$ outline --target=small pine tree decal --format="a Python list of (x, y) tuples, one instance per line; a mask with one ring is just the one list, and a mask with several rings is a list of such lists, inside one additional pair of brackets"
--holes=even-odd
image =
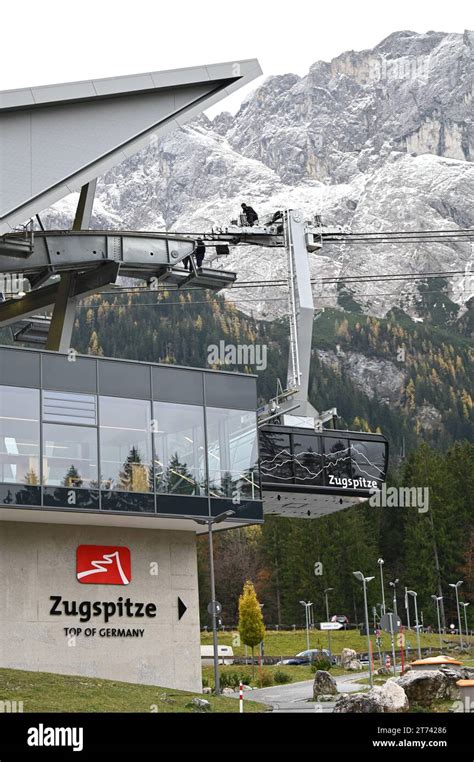
[(265, 634), (265, 628), (261, 609), (254, 586), (249, 580), (244, 585), (243, 592), (239, 599), (239, 618), (238, 629), (242, 642), (252, 648), (252, 667), (254, 673), (254, 666), (253, 662), (254, 652), (254, 647), (263, 641)]
[(66, 487), (73, 487), (80, 488), (83, 484), (83, 480), (82, 480), (78, 471), (74, 465), (72, 464), (67, 471), (63, 480), (63, 485)]
[(145, 493), (150, 491), (149, 476), (147, 467), (143, 463), (138, 449), (133, 445), (119, 475), (120, 488), (126, 491), (135, 492), (140, 492)]
[(31, 486), (36, 486), (39, 484), (39, 480), (38, 476), (32, 467), (25, 475), (25, 481), (26, 485)]

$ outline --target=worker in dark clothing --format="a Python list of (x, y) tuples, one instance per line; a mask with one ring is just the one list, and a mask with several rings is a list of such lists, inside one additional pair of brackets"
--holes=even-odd
[(196, 264), (199, 269), (202, 266), (206, 251), (205, 245), (202, 239), (198, 237), (197, 241), (197, 245), (194, 252), (196, 259)]
[(252, 207), (243, 203), (241, 205), (245, 219), (246, 219), (247, 223), (251, 228), (254, 224), (258, 222), (258, 215)]
[(206, 248), (204, 243), (202, 239), (198, 238), (194, 249), (192, 253), (183, 260), (183, 265), (186, 270), (192, 271), (191, 260), (191, 256), (194, 255), (196, 260), (196, 265), (198, 268), (201, 267), (205, 256)]

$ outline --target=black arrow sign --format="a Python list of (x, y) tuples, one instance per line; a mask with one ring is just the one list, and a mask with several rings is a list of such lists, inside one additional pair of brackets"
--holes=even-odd
[(187, 607), (183, 602), (179, 596), (178, 598), (178, 620), (182, 620), (181, 619), (187, 610)]

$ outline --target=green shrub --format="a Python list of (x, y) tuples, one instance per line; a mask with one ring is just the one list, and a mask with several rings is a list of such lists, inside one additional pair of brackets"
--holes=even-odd
[(258, 675), (258, 684), (260, 688), (269, 687), (273, 685), (274, 681), (272, 673), (263, 671)]
[(331, 660), (324, 656), (320, 656), (312, 662), (311, 668), (312, 672), (316, 672), (318, 670), (329, 671), (332, 666)]
[(286, 684), (292, 682), (292, 678), (291, 675), (284, 671), (279, 669), (274, 672), (273, 676), (275, 684)]
[(251, 683), (252, 678), (251, 673), (247, 673), (241, 672), (239, 674), (239, 678), (243, 685), (250, 685)]
[(220, 671), (220, 685), (221, 689), (228, 687), (234, 689), (238, 688), (239, 684), (239, 676), (236, 672), (232, 672)]

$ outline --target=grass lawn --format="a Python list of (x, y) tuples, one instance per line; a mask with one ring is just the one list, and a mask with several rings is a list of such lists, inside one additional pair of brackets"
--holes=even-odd
[[(0, 695), (3, 701), (22, 701), (24, 712), (117, 712), (144, 713), (195, 712), (200, 710), (187, 706), (193, 697), (204, 698), (210, 702), (212, 713), (239, 713), (239, 702), (232, 698), (211, 696), (158, 687), (76, 676), (68, 676), (45, 673), (5, 669), (0, 669)], [(250, 701), (245, 701), (245, 712), (259, 712), (266, 711), (265, 705)]]
[[(264, 640), (265, 656), (289, 657), (307, 648), (306, 630), (297, 630), (293, 632), (285, 631), (267, 631)], [(367, 638), (360, 635), (358, 630), (340, 630), (331, 632), (332, 653), (340, 654), (343, 648), (348, 647), (360, 652), (367, 652)], [(310, 633), (310, 648), (328, 648), (328, 633), (313, 629)], [(435, 634), (427, 634), (421, 633), (420, 638), (421, 647), (439, 648), (439, 636)], [(415, 630), (405, 630), (406, 641), (411, 646), (410, 659), (416, 658), (417, 640)], [(219, 632), (219, 645), (233, 645), (234, 632)], [(391, 642), (390, 635), (382, 632), (382, 650), (391, 651)], [(459, 636), (447, 635), (443, 637), (443, 642), (446, 646), (459, 644)], [(212, 645), (212, 632), (201, 632), (201, 645)], [(245, 656), (245, 645), (233, 646), (234, 655)], [(376, 657), (375, 637), (371, 636), (372, 646)], [(248, 649), (248, 655), (251, 656), (251, 649)], [(474, 639), (471, 638), (471, 644), (474, 644)], [(258, 649), (254, 649), (257, 656)]]

